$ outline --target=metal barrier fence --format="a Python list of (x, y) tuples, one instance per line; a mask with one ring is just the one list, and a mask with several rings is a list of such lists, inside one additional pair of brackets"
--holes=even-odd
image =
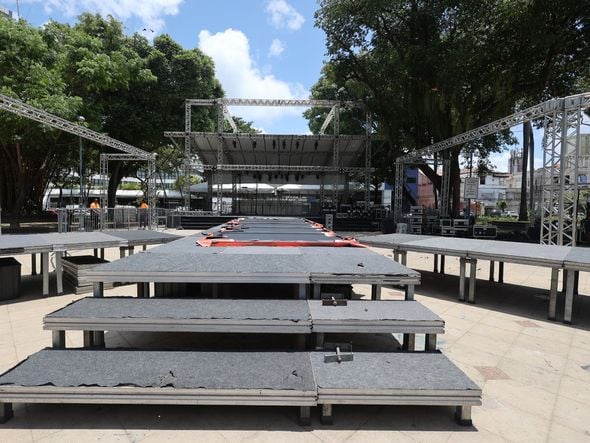
[(61, 208), (57, 209), (58, 224), (58, 232), (64, 232), (83, 231), (88, 232), (92, 231), (115, 230), (146, 229), (157, 230), (166, 228), (166, 218), (169, 210), (161, 208), (142, 209), (129, 206), (121, 206), (123, 207), (92, 209), (90, 208)]

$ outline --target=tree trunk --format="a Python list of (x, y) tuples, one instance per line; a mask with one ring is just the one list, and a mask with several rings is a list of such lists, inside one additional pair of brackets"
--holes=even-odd
[(458, 217), (460, 212), (460, 205), (461, 201), (460, 190), (460, 178), (459, 155), (462, 147), (460, 147), (451, 150), (450, 157), (450, 178), (451, 190), (450, 190), (452, 198), (451, 213), (451, 217)]
[(531, 125), (530, 121), (523, 122), (523, 139), (522, 162), (521, 190), (520, 195), (519, 221), (528, 221), (527, 188), (527, 167), (529, 152), (529, 135), (530, 131), (529, 129)]
[(116, 192), (121, 180), (122, 176), (122, 165), (120, 161), (115, 163), (111, 163), (112, 167), (109, 168), (110, 172), (110, 176), (108, 179), (108, 203), (108, 207), (113, 208), (116, 203)]
[(535, 152), (534, 139), (533, 132), (532, 123), (531, 121), (528, 128), (529, 138), (529, 146), (530, 162), (529, 166), (530, 172), (530, 177), (529, 186), (530, 192), (529, 201), (529, 205), (531, 212), (535, 210), (534, 191), (534, 177), (535, 173), (534, 162), (534, 156)]

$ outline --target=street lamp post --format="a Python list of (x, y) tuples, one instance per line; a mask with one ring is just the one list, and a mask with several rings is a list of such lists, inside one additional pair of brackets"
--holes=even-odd
[[(84, 196), (84, 175), (83, 152), (83, 141), (81, 136), (79, 136), (79, 176), (80, 180), (79, 191), (79, 208), (80, 216), (79, 230), (84, 232), (84, 213), (83, 211), (85, 207)], [(78, 116), (77, 121), (78, 119), (79, 124), (83, 124), (85, 122), (85, 118), (82, 116)]]

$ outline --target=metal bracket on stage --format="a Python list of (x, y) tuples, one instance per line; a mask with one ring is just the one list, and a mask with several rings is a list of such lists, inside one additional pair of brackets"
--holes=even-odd
[(322, 306), (347, 306), (347, 300), (345, 299), (336, 299), (335, 297), (331, 297), (331, 298), (322, 300)]
[(331, 363), (335, 362), (340, 363), (347, 361), (353, 361), (354, 357), (352, 350), (352, 343), (325, 343), (324, 348), (325, 351), (334, 351), (334, 354), (324, 354), (324, 363)]

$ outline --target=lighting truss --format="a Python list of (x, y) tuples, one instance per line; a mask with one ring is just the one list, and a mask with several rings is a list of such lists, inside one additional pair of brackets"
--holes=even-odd
[[(364, 173), (367, 168), (357, 167), (343, 167), (323, 166), (287, 165), (247, 165), (225, 164), (220, 164), (216, 165), (203, 165), (203, 171), (234, 171), (239, 172), (243, 171), (278, 172), (282, 171), (287, 172), (298, 172), (321, 173), (355, 174)], [(374, 172), (375, 168), (369, 168), (369, 172)]]
[[(561, 98), (551, 99), (472, 130), (399, 157), (396, 161), (396, 174), (394, 211), (397, 221), (401, 215), (404, 165), (420, 163), (424, 157), (430, 157), (437, 153), (510, 128), (528, 121), (544, 118), (543, 154), (542, 209), (541, 244), (576, 245), (577, 192), (580, 186), (578, 182), (578, 167), (580, 156), (580, 128), (582, 124), (582, 112), (590, 107), (590, 92), (585, 93)], [(450, 177), (446, 159), (443, 168), (443, 177), (441, 193), (441, 215), (449, 203)]]
[(27, 104), (19, 100), (0, 94), (0, 109), (10, 112), (19, 116), (27, 118), (57, 129), (67, 132), (102, 145), (108, 146), (123, 152), (134, 155), (144, 160), (150, 158), (152, 154), (143, 150), (105, 135), (92, 130), (76, 123), (69, 121), (45, 111)]
[[(365, 177), (365, 204), (368, 209), (370, 201), (370, 189), (371, 175), (374, 170), (371, 166), (371, 146), (372, 132), (371, 128), (367, 127), (365, 155), (365, 168), (338, 168), (340, 153), (340, 141), (348, 139), (358, 138), (358, 136), (340, 135), (340, 109), (345, 108), (365, 108), (365, 104), (358, 101), (324, 100), (259, 99), (215, 98), (217, 99), (185, 99), (185, 131), (167, 131), (164, 135), (172, 139), (185, 139), (185, 206), (190, 206), (190, 173), (189, 164), (192, 151), (192, 141), (193, 137), (214, 135), (212, 133), (192, 132), (191, 111), (192, 106), (213, 107), (217, 108), (217, 122), (215, 135), (221, 138), (237, 137), (261, 138), (274, 137), (268, 134), (260, 134), (240, 133), (229, 111), (229, 106), (312, 107), (331, 108), (320, 130), (320, 134), (311, 136), (320, 139), (324, 137), (332, 141), (333, 159), (333, 169), (328, 172), (355, 173), (362, 169)], [(209, 171), (208, 180), (212, 192), (212, 182), (215, 178), (217, 205), (218, 211), (221, 211), (223, 192), (222, 186), (223, 176), (223, 171), (240, 171), (251, 165), (224, 165), (223, 143), (218, 143), (215, 165), (205, 165), (204, 171)], [(260, 171), (268, 171), (277, 166), (279, 170), (290, 171), (288, 170), (306, 171), (301, 169), (292, 169), (279, 165), (272, 165), (268, 166), (260, 165)], [(332, 121), (334, 128), (334, 135), (323, 134)], [(227, 120), (233, 132), (225, 133), (225, 124)], [(333, 186), (333, 200), (337, 200), (337, 188)], [(323, 203), (323, 187), (322, 183), (321, 202)], [(296, 139), (298, 135), (287, 135)], [(286, 135), (275, 135), (275, 137), (283, 137)], [(367, 122), (371, 123), (368, 115)]]

